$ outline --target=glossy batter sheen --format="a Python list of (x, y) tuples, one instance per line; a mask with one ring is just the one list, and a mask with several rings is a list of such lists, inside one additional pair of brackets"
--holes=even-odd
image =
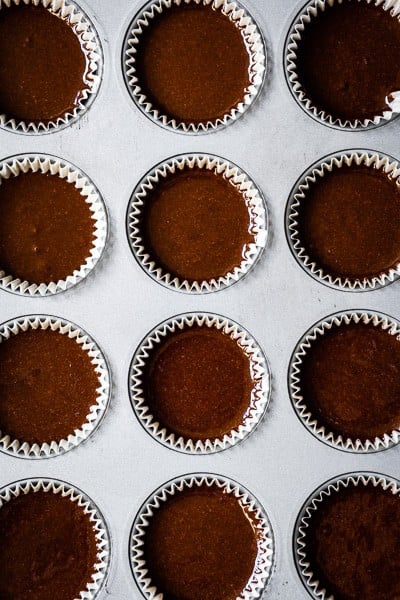
[(214, 328), (193, 326), (170, 335), (155, 348), (149, 360), (145, 376), (145, 386), (147, 403), (153, 416), (170, 430), (187, 438), (200, 439), (220, 437), (242, 424), (244, 416), (249, 408), (254, 383), (251, 377), (249, 358), (231, 337)]
[(0, 510), (0, 597), (5, 600), (65, 600), (72, 600), (79, 597), (79, 592), (86, 589), (86, 584), (91, 580), (97, 558), (97, 549), (94, 529), (88, 517), (77, 504), (69, 499), (50, 492), (38, 491), (19, 496), (4, 505)]
[(194, 168), (186, 168), (161, 180), (146, 200), (146, 207), (143, 214), (142, 229), (146, 248), (156, 263), (163, 266), (164, 270), (189, 282), (207, 280), (225, 275), (241, 264), (245, 248), (254, 241), (254, 237), (250, 232), (250, 216), (243, 194), (224, 177), (206, 169)]
[(66, 438), (86, 422), (90, 406), (95, 404), (97, 396), (96, 390), (99, 385), (98, 377), (86, 351), (72, 339), (65, 335), (50, 330), (28, 329), (0, 343), (0, 430), (21, 441), (40, 444)]
[(94, 231), (92, 215), (88, 204), (75, 186), (56, 175), (29, 172), (0, 181), (0, 269), (17, 278), (39, 284), (64, 279), (85, 263), (90, 254), (94, 239)]
[(180, 598), (187, 600), (235, 600), (241, 593), (251, 576), (254, 568), (257, 555), (257, 537), (254, 529), (256, 522), (253, 513), (246, 512), (232, 495), (224, 493), (216, 487), (208, 488), (204, 486), (179, 493), (162, 505), (152, 517), (145, 539), (144, 553), (151, 580), (165, 600), (174, 600)]
[(153, 105), (163, 113), (185, 123), (194, 123), (212, 121), (222, 116), (243, 100), (245, 89), (250, 85), (249, 76), (249, 56), (240, 31), (220, 10), (214, 10), (209, 6), (197, 5), (193, 2), (188, 5), (173, 6), (152, 20), (141, 37), (136, 60), (136, 66), (140, 86)]
[(398, 575), (400, 567), (400, 498), (392, 494), (390, 490), (384, 491), (381, 486), (374, 488), (372, 484), (366, 486), (359, 484), (332, 494), (329, 498), (325, 498), (313, 515), (306, 539), (307, 559), (312, 563), (310, 568), (314, 573), (313, 579), (320, 580), (320, 588), (327, 588), (326, 596), (333, 597), (337, 600), (386, 600), (400, 598), (400, 583)]
[(75, 108), (85, 86), (83, 78), (86, 70), (86, 60), (78, 38), (69, 24), (54, 15), (42, 6), (26, 5), (22, 4), (8, 8), (3, 5), (0, 11), (0, 112), (19, 120), (34, 122), (46, 122), (62, 116)]
[(365, 1), (345, 0), (342, 5), (337, 2), (331, 8), (327, 5), (325, 11), (320, 13), (307, 24), (299, 44), (297, 67), (300, 82), (306, 94), (316, 107), (335, 117), (349, 120), (371, 118), (382, 113), (387, 107), (385, 99), (393, 92), (400, 90), (400, 67), (398, 59), (400, 52), (400, 25), (399, 20), (381, 7), (376, 7), (374, 1), (369, 4)]
[(302, 394), (308, 407), (319, 423), (325, 425), (329, 431), (354, 439), (373, 439), (400, 427), (400, 339), (377, 326), (352, 323), (348, 325), (335, 326), (313, 342), (304, 359), (300, 373)]
[(365, 166), (345, 166), (341, 168), (335, 168), (323, 177), (319, 177), (306, 193), (306, 197), (301, 202), (299, 212), (299, 239), (307, 254), (328, 273), (335, 276), (347, 277), (353, 280), (379, 276), (400, 262), (400, 187), (381, 170)]

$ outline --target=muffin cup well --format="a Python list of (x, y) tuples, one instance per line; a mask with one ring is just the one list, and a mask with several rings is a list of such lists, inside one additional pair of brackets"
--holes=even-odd
[(340, 326), (341, 324), (358, 323), (372, 324), (388, 332), (388, 335), (400, 336), (400, 323), (392, 317), (373, 311), (356, 310), (339, 312), (325, 318), (313, 325), (300, 339), (292, 355), (289, 367), (288, 378), (289, 393), (293, 407), (298, 417), (303, 424), (316, 438), (333, 447), (343, 451), (358, 453), (371, 453), (385, 450), (399, 443), (400, 439), (400, 428), (387, 432), (380, 437), (363, 441), (358, 439), (347, 438), (328, 430), (323, 424), (319, 423), (308, 407), (301, 391), (301, 366), (305, 357), (313, 342), (332, 328)]
[(109, 370), (104, 356), (94, 340), (83, 330), (71, 322), (61, 318), (47, 315), (28, 315), (5, 322), (0, 327), (0, 343), (6, 343), (11, 336), (16, 335), (29, 329), (50, 329), (62, 335), (66, 335), (77, 343), (88, 353), (98, 378), (97, 399), (95, 404), (91, 406), (85, 422), (81, 426), (70, 433), (66, 439), (57, 440), (41, 444), (31, 444), (12, 438), (4, 431), (0, 431), (0, 451), (22, 458), (37, 459), (53, 457), (63, 454), (74, 448), (83, 442), (98, 428), (104, 417), (110, 401), (111, 387)]
[[(222, 316), (206, 313), (186, 313), (171, 318), (163, 322), (147, 334), (138, 347), (133, 357), (129, 371), (129, 393), (133, 409), (140, 423), (151, 436), (166, 447), (188, 454), (208, 454), (218, 452), (237, 444), (248, 436), (257, 426), (262, 419), (268, 407), (271, 390), (271, 378), (268, 363), (261, 349), (252, 336), (237, 323)], [(249, 403), (249, 410), (242, 425), (220, 438), (201, 440), (188, 439), (171, 432), (154, 418), (147, 404), (144, 389), (144, 374), (146, 363), (152, 350), (164, 339), (172, 333), (193, 326), (203, 326), (217, 329), (234, 339), (248, 358), (254, 385)]]
[(154, 514), (161, 505), (175, 494), (191, 488), (203, 486), (216, 486), (226, 493), (231, 494), (237, 499), (242, 507), (251, 511), (254, 515), (258, 537), (258, 554), (255, 567), (252, 576), (240, 597), (243, 600), (256, 600), (261, 598), (271, 576), (275, 553), (275, 546), (272, 528), (265, 510), (259, 502), (249, 491), (236, 481), (226, 477), (209, 473), (194, 473), (178, 477), (162, 485), (149, 496), (138, 511), (131, 530), (129, 541), (129, 555), (132, 573), (139, 590), (145, 598), (151, 599), (162, 598), (162, 594), (157, 591), (150, 578), (143, 555), (144, 540), (149, 523)]
[(249, 107), (257, 97), (263, 85), (266, 68), (266, 50), (261, 32), (254, 20), (245, 8), (236, 0), (232, 2), (225, 0), (183, 0), (187, 4), (192, 2), (198, 4), (211, 5), (215, 10), (219, 10), (229, 18), (241, 32), (249, 57), (249, 74), (250, 84), (244, 92), (243, 100), (222, 117), (204, 122), (187, 124), (165, 114), (152, 104), (141, 89), (136, 70), (136, 58), (137, 50), (142, 35), (154, 17), (172, 6), (181, 4), (181, 0), (150, 0), (136, 15), (129, 26), (124, 42), (122, 53), (122, 63), (124, 78), (129, 94), (138, 108), (154, 122), (161, 126), (181, 133), (192, 134), (200, 134), (220, 129), (237, 120)]
[[(342, 0), (309, 0), (293, 20), (286, 38), (284, 50), (284, 69), (288, 86), (294, 98), (303, 110), (310, 116), (317, 121), (332, 128), (348, 130), (367, 130), (384, 124), (400, 114), (400, 90), (392, 93), (390, 99), (386, 97), (387, 110), (371, 119), (369, 118), (361, 120), (356, 119), (350, 120), (333, 116), (316, 106), (306, 94), (300, 82), (297, 70), (297, 53), (303, 33), (310, 21), (318, 16), (328, 6), (342, 2)], [(389, 12), (393, 17), (399, 19), (400, 13), (400, 0), (389, 1), (385, 0), (374, 0), (374, 4)], [(373, 0), (358, 0), (369, 3)]]
[[(173, 290), (195, 294), (207, 293), (221, 290), (232, 285), (241, 279), (254, 267), (267, 243), (268, 231), (268, 215), (261, 192), (247, 174), (234, 164), (222, 158), (207, 154), (185, 154), (173, 157), (156, 165), (137, 185), (131, 197), (127, 211), (126, 222), (128, 241), (135, 258), (144, 271), (157, 282)], [(215, 173), (223, 177), (230, 182), (243, 194), (243, 198), (249, 210), (249, 223), (254, 240), (247, 248), (243, 256), (241, 264), (236, 267), (229, 273), (215, 279), (191, 282), (168, 273), (152, 259), (147, 250), (141, 229), (141, 220), (148, 193), (152, 191), (161, 180), (185, 168), (201, 168)]]
[(328, 596), (326, 591), (314, 574), (312, 570), (312, 566), (307, 559), (307, 553), (305, 540), (307, 528), (313, 512), (317, 511), (321, 502), (333, 493), (350, 486), (367, 485), (372, 483), (375, 487), (380, 486), (390, 493), (400, 495), (400, 483), (393, 478), (376, 473), (366, 472), (355, 472), (337, 476), (326, 482), (313, 492), (302, 507), (296, 521), (293, 538), (293, 551), (296, 567), (300, 578), (304, 586), (312, 597), (318, 600), (332, 600), (332, 596)]
[(368, 291), (381, 288), (395, 281), (400, 276), (400, 261), (393, 267), (377, 276), (360, 279), (332, 275), (318, 264), (302, 245), (299, 235), (298, 226), (298, 218), (302, 202), (305, 201), (306, 195), (311, 186), (322, 177), (336, 169), (353, 165), (358, 166), (362, 165), (379, 170), (395, 181), (400, 193), (400, 164), (390, 156), (373, 151), (360, 149), (343, 151), (331, 154), (316, 162), (303, 173), (292, 190), (287, 203), (285, 215), (285, 224), (287, 240), (291, 251), (297, 261), (306, 272), (315, 279), (328, 286), (344, 291)]
[(93, 600), (98, 597), (107, 579), (109, 571), (111, 554), (110, 539), (108, 528), (103, 516), (92, 500), (83, 492), (71, 484), (55, 479), (40, 478), (34, 479), (24, 479), (7, 485), (0, 489), (0, 508), (17, 497), (29, 493), (35, 493), (39, 491), (43, 491), (49, 493), (59, 494), (63, 497), (69, 498), (71, 502), (75, 502), (89, 518), (93, 525), (98, 549), (97, 556), (97, 563), (94, 565), (95, 571), (90, 582), (87, 583), (86, 589), (81, 591), (79, 596), (79, 600)]
[(108, 233), (108, 219), (105, 205), (99, 192), (87, 175), (70, 163), (54, 156), (42, 154), (25, 154), (11, 157), (0, 162), (0, 181), (29, 172), (36, 172), (58, 176), (67, 181), (81, 192), (82, 201), (87, 203), (92, 214), (93, 226), (93, 240), (89, 255), (83, 265), (78, 265), (74, 271), (64, 279), (47, 283), (33, 283), (26, 280), (22, 280), (2, 270), (0, 264), (0, 287), (8, 291), (27, 296), (44, 296), (53, 295), (64, 291), (74, 286), (84, 279), (94, 268), (102, 256), (106, 244)]
[(36, 123), (29, 121), (19, 120), (0, 113), (0, 127), (17, 133), (32, 134), (45, 134), (62, 129), (79, 119), (89, 108), (96, 96), (102, 79), (103, 63), (103, 54), (101, 44), (96, 30), (89, 18), (73, 0), (0, 0), (0, 10), (4, 10), (13, 5), (27, 4), (42, 5), (53, 14), (69, 24), (77, 36), (86, 59), (86, 67), (83, 81), (84, 85), (81, 92), (81, 96), (76, 107), (62, 116), (50, 121)]

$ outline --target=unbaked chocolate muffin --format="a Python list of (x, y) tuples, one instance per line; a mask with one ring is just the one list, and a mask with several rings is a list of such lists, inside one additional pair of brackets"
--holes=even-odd
[(392, 16), (390, 10), (384, 10), (383, 5), (378, 6), (373, 2), (353, 0), (346, 0), (342, 3), (334, 2), (332, 6), (327, 2), (323, 11), (319, 10), (317, 16), (312, 16), (310, 22), (306, 24), (297, 45), (295, 64), (298, 80), (303, 91), (314, 107), (335, 119), (354, 121), (361, 121), (381, 115), (387, 108), (387, 100), (391, 93), (400, 90), (400, 68), (398, 58), (400, 51), (400, 24), (398, 16)]
[(400, 582), (398, 576), (400, 565), (400, 499), (398, 494), (394, 495), (391, 489), (384, 490), (380, 484), (375, 487), (371, 480), (366, 486), (360, 480), (356, 486), (351, 481), (347, 488), (341, 487), (337, 490), (331, 490), (330, 496), (322, 495), (321, 502), (316, 503), (317, 509), (309, 511), (310, 515), (306, 520), (305, 535), (302, 539), (305, 545), (304, 549), (305, 557), (303, 561), (309, 563), (308, 572), (312, 572), (311, 581), (318, 582), (318, 590), (326, 589), (324, 598), (333, 598), (337, 600), (383, 600), (400, 597)]

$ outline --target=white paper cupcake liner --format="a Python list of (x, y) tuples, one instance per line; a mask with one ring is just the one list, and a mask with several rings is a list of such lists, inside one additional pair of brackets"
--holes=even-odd
[(332, 328), (351, 323), (370, 323), (388, 332), (388, 335), (400, 336), (400, 323), (394, 318), (375, 311), (359, 310), (337, 312), (321, 320), (311, 327), (303, 336), (298, 343), (292, 355), (289, 367), (288, 380), (289, 392), (294, 409), (300, 420), (311, 433), (321, 441), (340, 450), (357, 453), (372, 453), (387, 449), (399, 443), (400, 439), (400, 428), (386, 433), (380, 437), (363, 441), (359, 439), (354, 439), (340, 435), (328, 430), (323, 424), (319, 423), (308, 407), (306, 399), (302, 396), (301, 385), (301, 368), (304, 358), (314, 342)]
[[(224, 450), (240, 442), (253, 432), (263, 417), (268, 407), (271, 390), (271, 377), (268, 363), (259, 345), (249, 333), (234, 321), (218, 315), (206, 313), (186, 313), (171, 318), (163, 322), (147, 334), (137, 349), (132, 360), (129, 371), (129, 390), (132, 406), (139, 421), (146, 431), (155, 439), (166, 447), (188, 454), (209, 454)], [(252, 377), (254, 384), (249, 402), (249, 409), (242, 424), (222, 437), (203, 440), (196, 440), (182, 437), (169, 430), (154, 418), (147, 404), (144, 383), (144, 374), (146, 363), (153, 349), (172, 333), (193, 326), (204, 326), (218, 330), (229, 336), (236, 341), (248, 358)]]
[(163, 594), (157, 590), (150, 579), (144, 556), (143, 549), (146, 530), (154, 514), (160, 506), (172, 496), (187, 489), (204, 486), (216, 486), (237, 499), (241, 506), (250, 511), (254, 516), (258, 538), (258, 554), (253, 573), (238, 600), (256, 600), (261, 598), (270, 579), (275, 553), (275, 547), (273, 533), (267, 514), (257, 499), (243, 486), (230, 478), (209, 473), (193, 473), (184, 476), (178, 477), (162, 485), (144, 502), (135, 518), (132, 528), (129, 541), (129, 554), (132, 572), (137, 585), (143, 596), (148, 599), (155, 600), (162, 600)]
[[(247, 174), (236, 165), (222, 158), (207, 154), (183, 154), (166, 160), (155, 166), (137, 185), (131, 197), (127, 212), (126, 225), (129, 244), (136, 260), (145, 272), (157, 282), (173, 290), (195, 294), (204, 294), (224, 289), (232, 285), (244, 277), (254, 266), (260, 257), (267, 243), (268, 231), (268, 217), (266, 207), (260, 190)], [(248, 244), (240, 264), (224, 276), (208, 280), (190, 282), (173, 275), (160, 266), (149, 254), (144, 241), (141, 226), (142, 215), (148, 193), (152, 191), (162, 179), (166, 178), (179, 170), (195, 167), (211, 171), (223, 177), (231, 183), (243, 194), (243, 198), (249, 211), (249, 219), (251, 232), (254, 238), (254, 242)]]
[(69, 24), (77, 36), (86, 59), (86, 67), (83, 79), (84, 85), (81, 92), (79, 101), (74, 109), (60, 117), (50, 121), (36, 123), (29, 121), (19, 120), (0, 113), (0, 127), (19, 133), (28, 134), (43, 134), (62, 129), (79, 119), (89, 108), (95, 98), (101, 83), (103, 66), (103, 54), (101, 44), (96, 30), (89, 18), (73, 0), (0, 0), (0, 10), (5, 10), (10, 6), (24, 4), (42, 5), (56, 16)]
[(101, 258), (106, 244), (108, 233), (108, 220), (105, 205), (99, 192), (91, 180), (83, 172), (73, 165), (57, 157), (43, 154), (26, 154), (11, 157), (0, 162), (0, 185), (2, 180), (17, 176), (22, 173), (35, 172), (57, 176), (67, 181), (81, 192), (82, 201), (87, 203), (92, 214), (93, 226), (93, 240), (89, 255), (84, 264), (80, 265), (69, 275), (64, 279), (47, 283), (33, 283), (26, 280), (22, 280), (9, 273), (5, 272), (0, 263), (0, 287), (8, 291), (28, 296), (47, 296), (62, 292), (74, 286), (84, 279), (93, 269)]
[[(128, 29), (123, 46), (122, 61), (125, 82), (131, 97), (138, 108), (154, 122), (163, 127), (182, 133), (199, 134), (220, 129), (237, 120), (249, 107), (255, 100), (261, 90), (264, 80), (266, 68), (266, 50), (261, 32), (254, 20), (245, 8), (238, 1), (220, 0), (151, 0), (135, 16)], [(136, 56), (141, 37), (146, 28), (154, 17), (172, 6), (195, 1), (196, 4), (211, 5), (215, 10), (219, 10), (229, 18), (241, 32), (249, 57), (249, 74), (250, 84), (244, 92), (243, 100), (222, 117), (212, 121), (187, 124), (162, 113), (157, 107), (153, 106), (140, 87), (140, 82), (136, 70)]]
[(304, 172), (293, 188), (286, 207), (285, 223), (287, 240), (292, 253), (297, 261), (304, 270), (315, 279), (328, 286), (344, 291), (367, 291), (378, 289), (395, 281), (400, 276), (400, 261), (392, 268), (376, 276), (362, 279), (333, 275), (323, 268), (308, 255), (299, 238), (298, 225), (298, 219), (302, 203), (305, 199), (308, 191), (315, 182), (336, 169), (352, 165), (362, 165), (382, 171), (395, 181), (400, 193), (400, 165), (390, 156), (372, 151), (359, 149), (343, 151), (328, 155), (315, 163)]
[(51, 329), (74, 340), (88, 353), (98, 378), (98, 383), (96, 404), (91, 406), (85, 421), (80, 428), (70, 432), (67, 439), (55, 440), (49, 443), (31, 444), (10, 437), (6, 431), (0, 431), (0, 451), (23, 458), (36, 459), (54, 457), (65, 453), (82, 443), (97, 430), (105, 415), (109, 403), (111, 392), (111, 387), (109, 370), (104, 356), (94, 340), (83, 330), (71, 322), (61, 318), (47, 315), (28, 315), (5, 322), (0, 327), (0, 343), (6, 343), (9, 338), (29, 329)]
[(312, 570), (312, 566), (308, 560), (307, 555), (306, 534), (313, 512), (317, 511), (322, 502), (333, 493), (337, 492), (350, 486), (367, 485), (372, 484), (376, 487), (381, 486), (384, 490), (396, 495), (400, 495), (400, 483), (396, 480), (390, 477), (378, 473), (364, 472), (356, 472), (338, 476), (326, 482), (313, 492), (301, 509), (296, 521), (293, 540), (293, 549), (296, 566), (298, 573), (303, 584), (311, 596), (317, 600), (333, 600), (333, 596), (327, 594), (321, 583), (315, 576)]
[(21, 495), (42, 491), (49, 493), (59, 494), (63, 497), (69, 498), (71, 502), (75, 502), (82, 509), (83, 513), (89, 516), (89, 520), (93, 523), (97, 546), (97, 562), (94, 566), (95, 570), (91, 580), (87, 584), (86, 589), (80, 592), (79, 597), (73, 600), (93, 600), (98, 597), (103, 588), (108, 576), (110, 563), (110, 538), (107, 525), (102, 514), (92, 500), (83, 492), (74, 486), (65, 482), (59, 480), (43, 478), (21, 480), (10, 484), (0, 489), (0, 508), (9, 502)]
[[(297, 54), (301, 37), (308, 24), (322, 12), (325, 8), (343, 0), (309, 0), (297, 15), (292, 23), (286, 39), (284, 53), (284, 62), (286, 79), (290, 90), (293, 96), (302, 109), (310, 116), (321, 123), (337, 129), (362, 130), (373, 128), (385, 124), (400, 113), (400, 91), (393, 90), (390, 99), (386, 97), (387, 110), (371, 119), (370, 118), (361, 120), (356, 119), (350, 120), (336, 117), (322, 110), (308, 98), (299, 79), (297, 68)], [(363, 2), (372, 3), (390, 12), (393, 17), (400, 20), (400, 0), (357, 0)]]

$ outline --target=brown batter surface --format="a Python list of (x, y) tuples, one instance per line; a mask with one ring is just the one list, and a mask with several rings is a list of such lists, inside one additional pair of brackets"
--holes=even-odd
[(400, 53), (400, 24), (398, 18), (392, 17), (390, 12), (365, 1), (347, 0), (341, 4), (336, 1), (332, 8), (328, 6), (307, 24), (299, 44), (297, 67), (299, 80), (306, 94), (316, 107), (335, 117), (350, 120), (372, 118), (383, 113), (387, 106), (385, 99), (393, 92), (400, 90), (400, 66), (398, 58)]
[(313, 416), (330, 431), (354, 439), (373, 439), (400, 427), (400, 340), (381, 328), (361, 323), (336, 326), (312, 343), (301, 366), (301, 392)]
[(400, 187), (381, 170), (365, 166), (345, 166), (341, 168), (335, 168), (323, 177), (319, 177), (306, 193), (306, 197), (301, 202), (299, 210), (299, 239), (307, 254), (326, 272), (334, 276), (347, 277), (353, 280), (378, 276), (400, 263)]
[(154, 418), (170, 430), (186, 438), (201, 439), (220, 437), (236, 428), (242, 423), (251, 401), (251, 393), (254, 383), (251, 377), (249, 358), (231, 337), (214, 328), (194, 326), (170, 335), (156, 347), (150, 357), (145, 375), (145, 389), (147, 403)]
[(38, 284), (64, 279), (85, 263), (90, 254), (94, 239), (94, 231), (92, 215), (88, 204), (75, 186), (56, 175), (44, 174), (37, 172), (29, 172), (0, 181), (0, 268), (14, 277)]
[(153, 105), (163, 113), (184, 123), (213, 121), (227, 113), (243, 100), (246, 88), (250, 85), (249, 74), (249, 56), (241, 32), (228, 17), (219, 10), (192, 2), (188, 5), (173, 6), (154, 18), (141, 37), (136, 58), (136, 67), (140, 87)]
[(46, 122), (62, 116), (76, 107), (85, 86), (83, 79), (86, 68), (86, 60), (78, 38), (69, 24), (54, 15), (42, 6), (26, 5), (22, 4), (8, 8), (3, 5), (0, 11), (0, 112), (5, 114), (9, 118), (37, 123), (41, 121)]
[(307, 550), (307, 559), (311, 564), (310, 570), (314, 573), (313, 580), (319, 579), (321, 588), (326, 588), (326, 597), (333, 597), (337, 600), (384, 600), (400, 598), (400, 581), (398, 575), (400, 567), (400, 499), (389, 491), (384, 491), (380, 486), (376, 488), (370, 483), (366, 486), (360, 485), (342, 489), (324, 500), (312, 517), (306, 538)]
[(30, 443), (41, 443), (61, 440), (81, 427), (86, 421), (90, 406), (96, 403), (99, 384), (98, 377), (87, 353), (74, 339), (49, 329), (41, 330), (28, 329), (0, 343), (0, 430), (15, 439)]
[(94, 529), (88, 517), (77, 504), (69, 499), (50, 492), (38, 491), (19, 496), (5, 504), (0, 510), (0, 596), (2, 600), (62, 600), (72, 600), (79, 597), (79, 592), (85, 590), (95, 571), (94, 566), (97, 561), (97, 549)]
[(216, 486), (209, 488), (202, 486), (176, 494), (159, 508), (152, 518), (145, 538), (144, 555), (152, 582), (165, 600), (234, 600), (241, 594), (253, 572), (258, 551), (254, 515), (244, 510), (233, 496), (223, 492)]
[(255, 239), (250, 233), (250, 215), (243, 194), (224, 177), (206, 169), (196, 168), (186, 168), (162, 179), (147, 198), (143, 214), (142, 229), (145, 245), (153, 260), (166, 271), (190, 282), (208, 280), (226, 275), (241, 264), (244, 250)]

